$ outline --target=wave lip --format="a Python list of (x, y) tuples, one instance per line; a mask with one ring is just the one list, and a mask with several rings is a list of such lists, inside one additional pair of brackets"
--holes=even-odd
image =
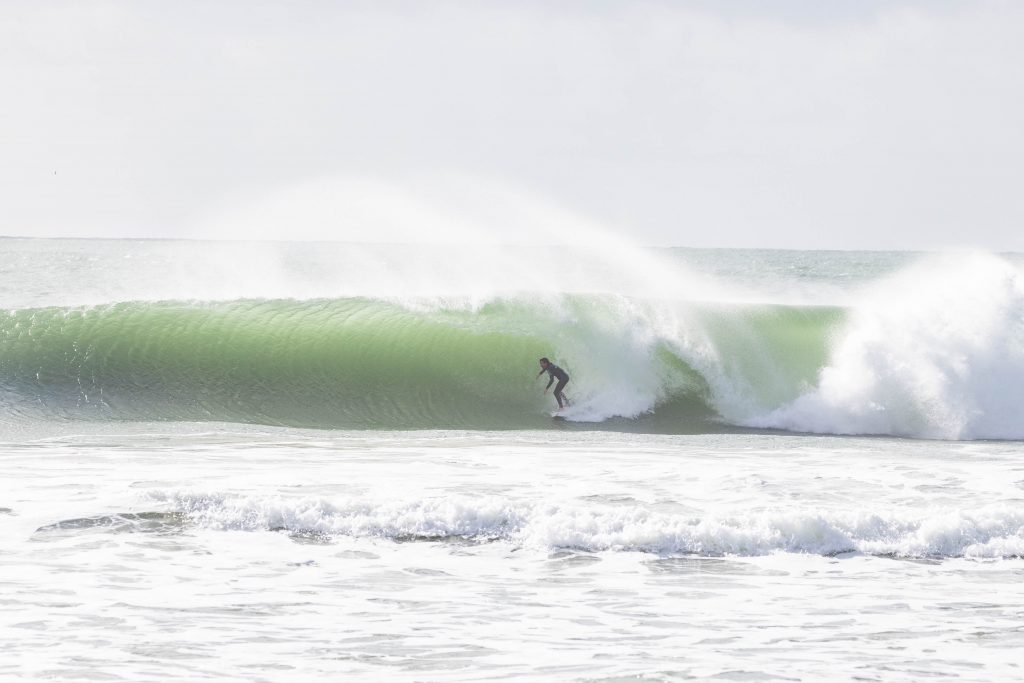
[(685, 516), (654, 512), (642, 506), (593, 507), (571, 502), (522, 502), (499, 497), (453, 497), (382, 501), (366, 498), (340, 499), (237, 496), (187, 490), (151, 491), (150, 498), (201, 527), (222, 530), (270, 531), (404, 541), (411, 540), (501, 542), (539, 550), (570, 549), (592, 552), (639, 552), (709, 556), (760, 556), (778, 553), (833, 555), (848, 553), (915, 558), (1003, 558), (1024, 556), (1024, 511), (1002, 505), (916, 516), (831, 512), (781, 511), (752, 514)]

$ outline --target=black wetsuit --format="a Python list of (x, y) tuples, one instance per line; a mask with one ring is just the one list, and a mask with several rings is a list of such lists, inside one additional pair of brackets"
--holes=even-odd
[(562, 391), (570, 379), (569, 375), (562, 369), (553, 363), (549, 363), (545, 370), (550, 376), (547, 388), (550, 388), (557, 378), (558, 382), (555, 386), (554, 395), (560, 408), (564, 407), (563, 400), (568, 403)]

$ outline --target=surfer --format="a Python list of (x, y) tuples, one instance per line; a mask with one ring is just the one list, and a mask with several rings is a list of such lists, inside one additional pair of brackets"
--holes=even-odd
[(558, 382), (555, 386), (554, 395), (558, 403), (559, 410), (568, 405), (569, 401), (564, 395), (563, 390), (570, 378), (568, 374), (558, 366), (550, 362), (548, 358), (544, 357), (539, 360), (541, 369), (537, 376), (538, 378), (546, 372), (550, 374), (550, 379), (544, 391), (545, 395), (557, 378)]

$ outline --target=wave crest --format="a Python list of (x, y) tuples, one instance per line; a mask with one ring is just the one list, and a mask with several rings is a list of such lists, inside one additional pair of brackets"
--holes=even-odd
[(914, 558), (995, 558), (1024, 556), (1024, 512), (1004, 505), (901, 516), (825, 511), (779, 511), (760, 514), (676, 515), (652, 511), (640, 505), (595, 506), (569, 502), (526, 502), (497, 497), (452, 497), (405, 500), (341, 499), (231, 496), (221, 493), (174, 490), (150, 492), (150, 497), (202, 527), (223, 530), (271, 531), (395, 540), (466, 540), (478, 542), (503, 542), (539, 550), (630, 551), (671, 554), (759, 556), (778, 552), (832, 555), (850, 552)]

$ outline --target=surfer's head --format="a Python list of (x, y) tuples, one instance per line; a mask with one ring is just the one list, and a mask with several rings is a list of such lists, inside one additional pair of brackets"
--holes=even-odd
[(542, 368), (546, 368), (550, 363), (549, 359), (545, 357), (541, 358), (540, 358), (539, 362)]

